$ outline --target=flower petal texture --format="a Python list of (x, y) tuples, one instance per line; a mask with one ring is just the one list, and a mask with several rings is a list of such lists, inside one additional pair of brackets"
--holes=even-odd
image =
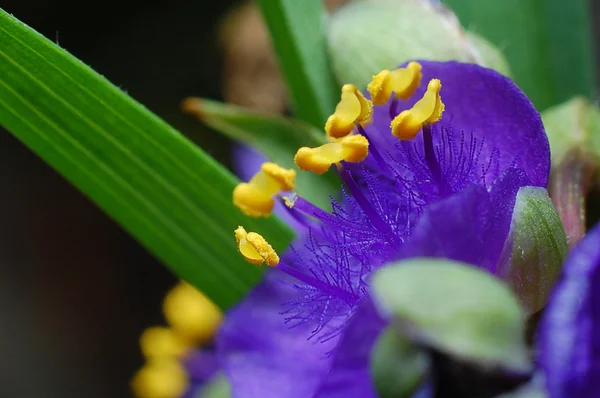
[(275, 271), (266, 276), (266, 280), (253, 291), (246, 300), (229, 313), (217, 339), (217, 347), (224, 370), (234, 389), (235, 398), (276, 397), (304, 398), (312, 394), (323, 375), (328, 370), (330, 359), (327, 354), (336, 342), (321, 343), (315, 340), (307, 340), (310, 334), (309, 325), (293, 328), (284, 322), (281, 313), (281, 304), (296, 294), (294, 288), (281, 283), (286, 277)]
[(318, 398), (343, 398), (347, 397), (366, 398), (377, 398), (367, 364), (374, 343), (386, 323), (378, 314), (371, 300), (365, 300), (350, 320), (337, 348), (329, 373), (315, 395)]
[[(475, 152), (481, 164), (466, 164), (459, 168), (459, 159), (446, 156), (445, 161), (458, 174), (472, 183), (480, 183), (483, 177), (485, 184), (490, 184), (507, 169), (513, 167), (522, 168), (534, 186), (547, 187), (550, 168), (550, 148), (539, 114), (531, 102), (519, 88), (509, 79), (492, 70), (472, 64), (464, 64), (452, 61), (446, 62), (418, 61), (422, 64), (423, 81), (427, 82), (433, 79), (439, 79), (443, 86), (441, 94), (446, 106), (444, 116), (439, 124), (442, 132), (452, 132), (452, 138), (441, 134), (433, 139), (444, 146)], [(375, 107), (373, 114), (373, 123), (365, 128), (377, 143), (389, 148), (394, 145), (394, 139), (386, 134), (377, 134), (377, 131), (388, 131), (389, 127), (388, 107)], [(396, 114), (411, 107), (422, 97), (426, 90), (427, 86), (422, 84), (410, 100), (398, 104)], [(418, 135), (416, 139), (403, 145), (404, 150), (410, 156), (410, 147), (414, 146), (421, 147), (422, 138)], [(394, 157), (399, 158), (399, 154), (394, 153)]]
[(539, 336), (539, 356), (538, 361), (545, 373), (547, 388), (552, 398), (581, 397), (600, 397), (600, 228), (598, 224), (569, 255), (563, 268), (562, 275), (553, 292), (552, 297), (541, 322)]

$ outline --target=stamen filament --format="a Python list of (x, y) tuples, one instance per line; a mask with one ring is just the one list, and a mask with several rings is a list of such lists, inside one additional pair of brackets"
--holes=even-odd
[(389, 166), (377, 149), (376, 150), (377, 145), (374, 145), (371, 139), (368, 134), (362, 126), (357, 125), (358, 132), (366, 138), (369, 144), (370, 152), (373, 156), (375, 160), (380, 167), (385, 170), (390, 170)]
[(447, 182), (443, 181), (441, 167), (437, 158), (435, 154), (435, 150), (433, 145), (433, 141), (431, 127), (429, 124), (424, 124), (422, 129), (423, 135), (424, 154), (427, 165), (428, 165), (435, 183), (438, 187), (440, 195), (443, 196), (450, 192)]
[(342, 179), (348, 188), (353, 197), (368, 218), (375, 227), (376, 229), (385, 234), (393, 235), (393, 232), (391, 228), (379, 215), (377, 211), (373, 208), (352, 176), (351, 172), (340, 165), (338, 165), (338, 171)]
[[(293, 208), (289, 209), (293, 212), (300, 212), (325, 224), (331, 227), (338, 229), (341, 227), (348, 229), (355, 229), (356, 226), (342, 220), (323, 210), (309, 201), (301, 197), (297, 197), (297, 199), (295, 200)], [(319, 230), (317, 229), (313, 229), (313, 232)]]
[(388, 110), (390, 119), (393, 120), (398, 114), (398, 104), (399, 102), (397, 98), (395, 97), (393, 97)]
[(332, 285), (325, 283), (314, 277), (305, 274), (281, 262), (274, 268), (276, 268), (302, 282), (314, 287), (319, 290), (330, 294), (337, 297), (341, 298), (347, 302), (352, 303), (356, 302), (360, 297), (350, 292)]

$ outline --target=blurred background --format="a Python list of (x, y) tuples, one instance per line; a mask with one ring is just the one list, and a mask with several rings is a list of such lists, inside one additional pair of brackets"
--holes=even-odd
[[(115, 397), (130, 397), (129, 378), (142, 363), (137, 339), (145, 327), (162, 323), (161, 302), (163, 295), (176, 279), (159, 263), (88, 200), (8, 133), (0, 129), (0, 189), (3, 195), (0, 210), (0, 354), (0, 397)], [(192, 1), (105, 0), (101, 2), (73, 2), (65, 0), (2, 0), (1, 7), (75, 55), (195, 141), (222, 163), (229, 165), (229, 142), (180, 111), (181, 100), (190, 95), (227, 100), (261, 109), (279, 112), (285, 109), (285, 91), (277, 79), (274, 60), (268, 56), (268, 43), (257, 16), (236, 14), (224, 22), (225, 15), (241, 2), (236, 0)], [(253, 93), (253, 86), (268, 87), (269, 96)], [(599, 1), (591, 1), (594, 20), (598, 21)], [(328, 4), (331, 9), (344, 0), (336, 0)]]

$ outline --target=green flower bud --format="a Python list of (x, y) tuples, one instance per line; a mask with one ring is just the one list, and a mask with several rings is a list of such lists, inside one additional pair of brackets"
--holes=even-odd
[(531, 364), (524, 339), (525, 335), (524, 314), (518, 301), (508, 286), (487, 272), (469, 265), (448, 260), (420, 258), (395, 263), (380, 270), (373, 277), (372, 292), (375, 302), (383, 316), (389, 318), (394, 327), (410, 341), (429, 347), (462, 361), (476, 364), (481, 367), (504, 369), (517, 372), (526, 372), (530, 370)]
[(586, 227), (586, 197), (598, 183), (600, 160), (600, 109), (582, 97), (576, 97), (565, 103), (549, 109), (542, 113), (543, 120), (550, 144), (552, 157), (552, 169), (550, 183), (548, 189), (551, 198), (563, 223), (567, 237), (569, 248), (573, 248), (584, 235)]
[(408, 0), (360, 0), (350, 3), (338, 10), (330, 19), (328, 41), (334, 72), (340, 83), (351, 83), (360, 88), (365, 88), (372, 76), (384, 69), (393, 69), (405, 61), (421, 59), (426, 60), (456, 60), (475, 63), (495, 69), (504, 74), (509, 75), (508, 64), (500, 51), (484, 39), (472, 33), (465, 32), (452, 12), (441, 5), (434, 5), (431, 1)]
[(523, 306), (530, 315), (543, 308), (549, 297), (552, 288), (558, 277), (568, 249), (565, 233), (561, 222), (545, 189), (537, 187), (523, 187), (518, 192), (514, 208), (509, 235), (502, 254), (497, 274), (509, 282)]

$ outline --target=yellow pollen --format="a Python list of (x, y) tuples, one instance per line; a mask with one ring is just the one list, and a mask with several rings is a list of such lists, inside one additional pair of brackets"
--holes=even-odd
[(422, 67), (418, 62), (410, 62), (405, 68), (401, 68), (391, 71), (385, 70), (374, 76), (367, 88), (375, 105), (384, 105), (389, 99), (393, 92), (396, 97), (405, 100), (409, 99), (418, 87), (421, 81), (422, 77), (421, 71)]
[(429, 83), (423, 98), (418, 101), (410, 110), (406, 110), (400, 113), (391, 123), (392, 134), (401, 140), (412, 140), (420, 130), (424, 124), (433, 124), (441, 119), (444, 109), (444, 105), (441, 99), (440, 92), (442, 86), (440, 80), (436, 79), (432, 79)]
[(188, 377), (183, 365), (174, 359), (166, 359), (165, 358), (149, 360), (133, 377), (131, 383), (131, 387), (136, 398), (177, 398), (183, 395), (188, 388)]
[(235, 235), (239, 250), (245, 260), (253, 264), (260, 265), (265, 262), (268, 266), (276, 266), (279, 262), (279, 257), (275, 251), (267, 241), (260, 235), (253, 232), (247, 233), (245, 229), (240, 225), (235, 231)]
[(162, 327), (150, 327), (144, 331), (140, 338), (140, 344), (141, 350), (145, 358), (149, 359), (154, 358), (175, 358), (180, 357), (186, 352), (189, 347), (189, 343), (183, 338), (170, 328)]
[(233, 203), (245, 214), (252, 217), (270, 216), (275, 202), (273, 196), (280, 191), (287, 191), (295, 189), (295, 180), (296, 172), (292, 169), (285, 169), (274, 163), (267, 162), (262, 165), (261, 170), (254, 175), (250, 181), (238, 184), (233, 192)]
[(294, 160), (299, 169), (311, 171), (317, 174), (322, 174), (326, 172), (332, 164), (342, 161), (353, 162), (362, 162), (368, 154), (368, 141), (363, 135), (350, 135), (330, 143), (325, 144), (315, 148), (302, 147), (297, 151)]
[(364, 97), (363, 94), (353, 85), (347, 84), (342, 87), (341, 99), (336, 107), (335, 111), (328, 119), (325, 126), (325, 130), (328, 137), (336, 138), (340, 138), (349, 134), (354, 127), (355, 123), (365, 124), (369, 122), (372, 114), (372, 102)]
[(183, 281), (171, 289), (163, 301), (163, 312), (168, 323), (176, 332), (195, 344), (203, 344), (212, 339), (222, 320), (222, 312), (205, 295), (192, 286)]

